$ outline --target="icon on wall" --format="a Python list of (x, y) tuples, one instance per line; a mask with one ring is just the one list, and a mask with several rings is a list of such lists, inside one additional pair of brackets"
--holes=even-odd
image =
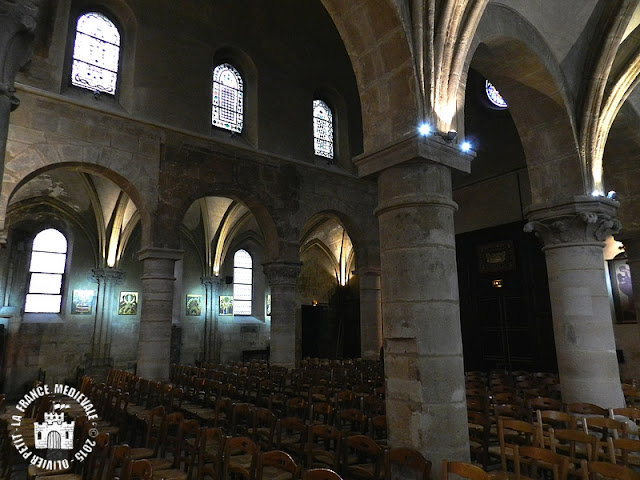
[(92, 314), (93, 301), (94, 297), (94, 291), (90, 290), (73, 290), (72, 295), (71, 314), (88, 315)]
[(626, 258), (617, 258), (608, 261), (609, 275), (611, 286), (616, 319), (617, 323), (636, 323), (636, 313), (630, 269)]
[(202, 295), (187, 294), (186, 299), (186, 316), (200, 316), (202, 312)]
[(137, 315), (138, 297), (138, 292), (120, 292), (120, 299), (118, 309), (118, 315)]
[(219, 315), (233, 315), (233, 296), (219, 296)]

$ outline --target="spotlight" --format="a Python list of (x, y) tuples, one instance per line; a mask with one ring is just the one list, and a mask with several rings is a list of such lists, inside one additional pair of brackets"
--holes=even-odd
[(607, 198), (609, 199), (616, 200), (617, 198), (617, 192), (616, 192), (612, 190), (607, 193)]
[(446, 141), (451, 142), (456, 139), (457, 133), (455, 130), (451, 130), (444, 134), (443, 133), (443, 137)]
[(419, 134), (425, 136), (430, 134), (431, 132), (431, 128), (429, 124), (425, 123), (422, 123), (418, 128), (418, 130)]
[(460, 149), (464, 152), (466, 153), (470, 151), (472, 146), (471, 147), (471, 143), (467, 141), (463, 141), (460, 146)]
[(604, 196), (604, 192), (598, 190), (594, 190), (591, 195), (592, 196), (596, 197), (600, 197)]

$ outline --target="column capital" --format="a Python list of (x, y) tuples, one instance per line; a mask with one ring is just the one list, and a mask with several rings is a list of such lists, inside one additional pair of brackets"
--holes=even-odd
[(606, 197), (575, 196), (560, 204), (550, 205), (533, 205), (524, 211), (529, 221), (524, 227), (524, 232), (534, 232), (544, 243), (543, 249), (582, 245), (602, 246), (607, 237), (620, 231), (622, 225), (615, 217), (619, 203)]
[(427, 161), (444, 165), (463, 172), (470, 173), (471, 169), (471, 162), (475, 156), (474, 152), (464, 153), (459, 150), (454, 142), (448, 142), (434, 136), (423, 136), (416, 134), (412, 134), (393, 144), (374, 152), (361, 155), (355, 158), (354, 163), (358, 168), (360, 177), (365, 177), (400, 164), (412, 161)]
[(97, 268), (92, 270), (94, 279), (99, 282), (118, 284), (124, 277), (124, 271), (120, 269), (112, 268), (109, 267), (105, 268)]
[(301, 262), (277, 261), (263, 264), (264, 272), (271, 286), (278, 285), (291, 285), (295, 286), (297, 277), (300, 271), (302, 264)]

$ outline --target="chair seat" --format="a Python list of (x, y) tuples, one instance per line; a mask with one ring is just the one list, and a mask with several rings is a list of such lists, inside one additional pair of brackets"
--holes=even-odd
[(262, 476), (262, 480), (289, 480), (293, 479), (293, 475), (289, 472), (284, 471), (278, 468), (270, 466), (263, 467)]
[(188, 476), (188, 473), (181, 470), (175, 469), (168, 469), (166, 470), (153, 470), (153, 474), (152, 479), (176, 480), (187, 480)]
[(55, 470), (49, 470), (33, 465), (29, 465), (27, 469), (27, 477), (31, 479), (39, 476), (49, 476), (66, 474), (70, 473), (71, 466), (67, 469)]
[(251, 454), (243, 454), (239, 455), (233, 455), (229, 457), (229, 464), (231, 468), (237, 467), (245, 469), (249, 469), (253, 458)]

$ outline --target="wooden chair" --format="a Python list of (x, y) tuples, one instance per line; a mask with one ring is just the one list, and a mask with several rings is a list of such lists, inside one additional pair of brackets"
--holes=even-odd
[(343, 455), (342, 458), (342, 475), (347, 478), (373, 480), (378, 479), (382, 470), (384, 457), (382, 448), (370, 437), (366, 435), (351, 435), (343, 437), (342, 446)]
[(307, 439), (307, 426), (302, 420), (297, 417), (286, 417), (279, 420), (276, 427), (276, 439), (275, 443), (277, 449), (282, 450), (288, 453), (299, 462), (305, 461), (305, 446)]
[(129, 461), (122, 474), (119, 480), (150, 480), (156, 477), (152, 476), (154, 475), (153, 469), (149, 461), (144, 459), (134, 460)]
[(583, 460), (581, 466), (582, 480), (596, 480), (601, 478), (605, 478), (619, 480), (640, 480), (640, 473), (628, 467), (607, 462), (598, 462), (592, 461), (590, 462)]
[(273, 445), (277, 419), (276, 415), (272, 411), (265, 407), (257, 407), (253, 413), (253, 424), (251, 428), (251, 437), (259, 446), (264, 451), (272, 450), (271, 449)]
[(367, 428), (368, 418), (364, 412), (356, 408), (348, 408), (339, 411), (336, 420), (336, 425), (342, 432), (343, 436), (364, 434)]
[(467, 413), (470, 448), (470, 453), (472, 461), (479, 463), (483, 468), (487, 469), (488, 459), (488, 453), (490, 437), (490, 419), (481, 413), (474, 411), (468, 411)]
[(308, 429), (308, 441), (305, 447), (306, 451), (306, 464), (307, 468), (329, 468), (338, 471), (340, 463), (342, 434), (338, 429), (332, 426), (320, 424), (321, 425), (311, 425)]
[(601, 416), (605, 417), (608, 416), (608, 410), (597, 405), (590, 403), (569, 403), (565, 405), (565, 411), (579, 417), (590, 416)]
[(561, 429), (557, 429), (550, 428), (550, 439), (551, 450), (557, 453), (560, 453), (569, 457), (570, 465), (570, 474), (575, 475), (580, 473), (580, 464), (582, 460), (593, 461), (599, 458), (598, 443), (598, 439), (594, 436), (588, 434), (581, 430)]
[(326, 468), (313, 468), (304, 471), (302, 475), (302, 480), (343, 480), (339, 474), (333, 470)]
[(199, 447), (200, 445), (200, 451), (198, 457), (198, 480), (201, 480), (208, 477), (214, 480), (220, 480), (223, 463), (223, 455), (226, 438), (221, 428), (214, 427), (203, 428), (201, 432)]
[[(451, 461), (443, 460), (441, 466), (441, 480), (450, 480), (450, 474), (457, 475), (457, 476), (471, 480), (492, 480), (492, 476), (481, 468), (471, 463), (458, 461)], [(456, 477), (452, 477), (453, 480)]]
[(577, 418), (575, 416), (565, 412), (556, 410), (536, 410), (536, 419), (535, 424), (538, 430), (538, 440), (541, 447), (550, 448), (550, 437), (549, 432), (551, 428), (558, 429), (576, 429)]
[(619, 464), (630, 467), (636, 468), (640, 467), (640, 439), (620, 438), (617, 439), (609, 437), (607, 442), (608, 446), (608, 459), (610, 463)]
[[(508, 461), (514, 462), (514, 445), (522, 445), (534, 446), (540, 442), (537, 439), (537, 428), (532, 424), (525, 421), (502, 417), (498, 418), (498, 428), (499, 454), (503, 472), (508, 470)], [(497, 450), (493, 445), (488, 448), (490, 454), (496, 455)]]
[(244, 402), (242, 403), (237, 403), (233, 404), (230, 431), (231, 436), (250, 436), (253, 423), (254, 407), (248, 403)]
[(222, 478), (226, 480), (230, 480), (239, 476), (247, 480), (254, 480), (257, 466), (258, 446), (249, 437), (243, 436), (241, 437), (229, 437), (225, 442), (223, 454), (223, 459)]
[(515, 462), (514, 462), (516, 478), (527, 480), (536, 480), (543, 477), (539, 473), (539, 469), (550, 470), (553, 476), (553, 480), (566, 480), (569, 472), (569, 458), (565, 456), (544, 448), (532, 446), (516, 446), (515, 447)]
[(583, 417), (582, 421), (582, 425), (584, 432), (598, 437), (598, 454), (601, 456), (595, 460), (604, 461), (608, 458), (606, 451), (608, 448), (608, 438), (627, 438), (627, 434), (628, 428), (627, 423), (604, 417)]
[(432, 465), (431, 461), (425, 459), (421, 453), (414, 449), (398, 447), (389, 449), (384, 452), (384, 480), (396, 480), (412, 478), (416, 480), (429, 480)]
[(300, 469), (298, 465), (292, 457), (286, 452), (279, 450), (271, 450), (259, 454), (256, 475), (256, 480), (295, 480), (299, 477)]

